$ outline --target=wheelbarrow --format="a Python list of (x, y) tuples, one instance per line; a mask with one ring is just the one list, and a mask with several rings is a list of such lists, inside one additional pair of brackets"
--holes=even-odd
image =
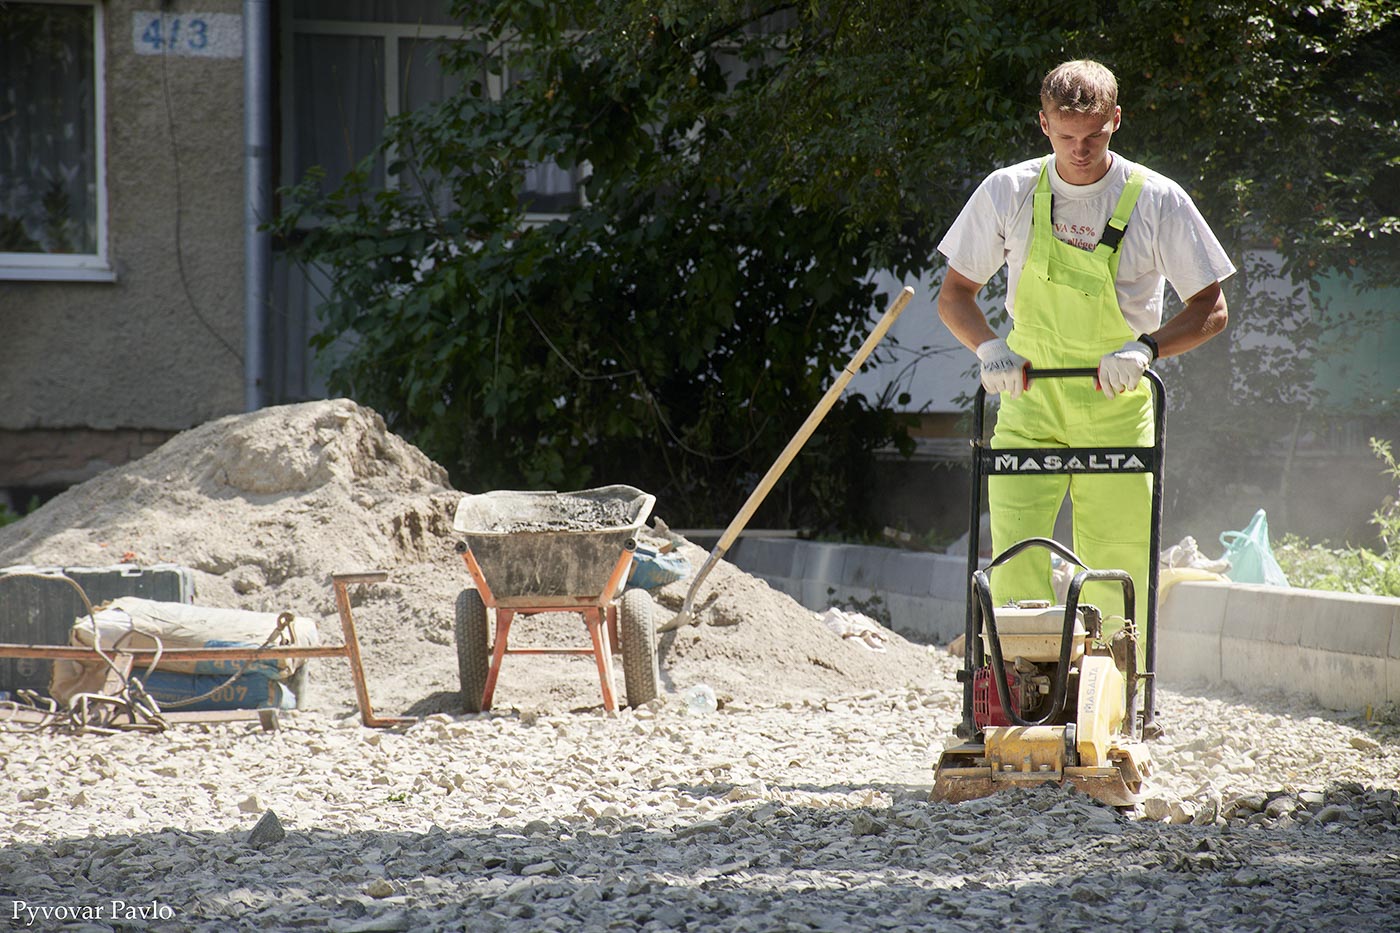
[[(655, 497), (631, 486), (614, 485), (572, 492), (495, 491), (461, 498), (452, 525), (462, 537), (456, 546), (475, 585), (461, 591), (456, 601), (454, 626), (463, 704), (467, 712), (489, 711), (506, 654), (591, 654), (596, 661), (604, 707), (611, 712), (618, 708), (612, 658), (615, 649), (622, 655), (627, 704), (634, 708), (657, 697), (660, 692), (652, 598), (646, 590), (624, 588), (637, 544), (635, 537), (653, 508)], [(509, 647), (509, 632), (515, 616), (549, 613), (581, 614), (590, 642), (584, 647)], [(493, 640), (490, 631), (492, 614), (495, 619)]]

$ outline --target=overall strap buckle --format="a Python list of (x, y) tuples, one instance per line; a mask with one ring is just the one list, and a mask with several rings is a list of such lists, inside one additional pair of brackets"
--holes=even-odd
[(1134, 209), (1144, 182), (1141, 172), (1135, 169), (1129, 177), (1095, 251), (1115, 252), (1119, 249), (1128, 222)]

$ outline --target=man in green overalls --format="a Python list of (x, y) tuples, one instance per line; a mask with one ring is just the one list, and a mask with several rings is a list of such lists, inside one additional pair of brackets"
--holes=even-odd
[[(937, 248), (949, 261), (939, 297), (940, 317), (953, 334), (979, 357), (983, 387), (1002, 398), (992, 447), (1151, 446), (1153, 434), (1150, 390), (1140, 379), (1155, 358), (1183, 353), (1221, 333), (1228, 319), (1220, 283), (1236, 270), (1187, 193), (1176, 183), (1111, 151), (1108, 143), (1122, 121), (1114, 75), (1095, 61), (1070, 61), (1050, 71), (1042, 82), (1039, 121), (1054, 153), (995, 171), (982, 182)], [(1067, 491), (1073, 506), (1073, 549), (1091, 568), (1129, 570), (1140, 594), (1146, 593), (1150, 524), (1150, 476), (1144, 472), (1106, 475), (991, 476), (989, 481), (992, 545), (997, 553), (1027, 537), (1050, 536)], [(993, 600), (1054, 599), (1048, 550), (1032, 547), (992, 573)], [(976, 300), (979, 290), (1005, 263), (1008, 270), (1006, 304), (1013, 326), (1004, 340), (993, 331)], [(1105, 619), (1123, 612), (1121, 587), (1103, 583), (1086, 586), (1083, 599), (1102, 608)], [(1033, 368), (1097, 368), (1098, 379), (1044, 379), (1027, 385), (1026, 366)], [(1164, 324), (1162, 317), (1164, 285), (1169, 280), (1185, 307)]]

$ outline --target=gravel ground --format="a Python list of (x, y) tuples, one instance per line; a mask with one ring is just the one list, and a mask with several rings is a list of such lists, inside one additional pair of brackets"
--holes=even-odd
[[(1132, 929), (1235, 930), (1395, 929), (1400, 917), (1400, 838), (1396, 794), (1400, 728), (1319, 712), (1296, 700), (1162, 691), (1167, 737), (1153, 746), (1161, 767), (1159, 796), (1128, 814), (1059, 788), (1010, 793), (954, 806), (927, 801), (932, 765), (955, 719), (958, 702), (951, 677), (924, 688), (878, 691), (826, 702), (749, 706), (732, 701), (710, 715), (692, 715), (675, 699), (621, 712), (436, 714), (403, 731), (368, 731), (353, 718), (305, 711), (288, 715), (280, 732), (264, 733), (252, 725), (187, 726), (159, 735), (2, 734), (0, 814), (11, 829), (0, 853), (0, 914), (12, 928), (201, 930), (959, 930), (1121, 926)], [(934, 658), (941, 674), (951, 673), (952, 659)]]

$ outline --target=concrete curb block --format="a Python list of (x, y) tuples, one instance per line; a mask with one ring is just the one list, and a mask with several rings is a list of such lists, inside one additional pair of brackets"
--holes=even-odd
[(1157, 645), (1157, 670), (1161, 683), (1200, 681), (1213, 684), (1222, 683), (1222, 635), (1230, 583), (1180, 582), (1171, 587), (1159, 604), (1159, 629)]
[(837, 603), (860, 605), (877, 599), (890, 614), (890, 628), (921, 643), (945, 644), (964, 631), (967, 582), (966, 557), (896, 550), (891, 548), (806, 541), (792, 538), (741, 537), (725, 556), (733, 564), (792, 597), (807, 608), (820, 612)]
[(1243, 689), (1274, 689), (1307, 694), (1327, 708), (1356, 710), (1389, 702), (1400, 703), (1400, 599), (1230, 583), (1181, 582), (1171, 588), (1161, 606), (1158, 669), (1163, 682), (1201, 681)]
[[(1182, 581), (1169, 587), (1159, 609), (1158, 668), (1161, 684), (1226, 684), (1242, 690), (1277, 690), (1306, 694), (1330, 709), (1357, 710), (1400, 701), (1400, 599), (1220, 582)], [(731, 562), (818, 613), (837, 603), (857, 606), (878, 600), (889, 613), (891, 629), (916, 641), (944, 645), (963, 632), (968, 582), (966, 557), (780, 538), (744, 538), (726, 556)]]

